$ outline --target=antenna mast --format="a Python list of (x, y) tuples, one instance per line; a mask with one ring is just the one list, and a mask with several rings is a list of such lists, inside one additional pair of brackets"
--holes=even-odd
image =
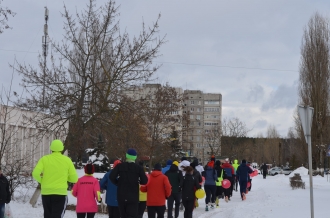
[(45, 17), (44, 32), (44, 36), (42, 36), (42, 46), (44, 59), (43, 74), (43, 91), (42, 95), (43, 99), (43, 108), (45, 105), (45, 86), (46, 70), (47, 64), (48, 46), (49, 41), (48, 32), (48, 24), (47, 24), (49, 17), (49, 11), (47, 7), (45, 7)]

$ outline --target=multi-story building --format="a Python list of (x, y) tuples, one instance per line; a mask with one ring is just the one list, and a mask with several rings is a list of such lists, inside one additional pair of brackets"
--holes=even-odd
[(187, 151), (189, 156), (197, 157), (199, 161), (205, 164), (209, 159), (212, 152), (211, 145), (213, 148), (213, 154), (216, 150), (216, 155), (221, 155), (221, 146), (220, 142), (221, 132), (222, 103), (222, 95), (218, 93), (204, 93), (199, 90), (185, 90), (184, 92), (185, 100), (183, 112), (186, 116), (186, 118), (183, 122), (183, 139), (183, 149)]

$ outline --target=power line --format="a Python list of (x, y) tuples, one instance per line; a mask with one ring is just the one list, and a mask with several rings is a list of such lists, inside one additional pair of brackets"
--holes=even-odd
[[(158, 61), (153, 61), (156, 63), (168, 64), (183, 65), (196, 66), (211, 67), (226, 68), (239, 69), (254, 70), (258, 70), (275, 71), (292, 72), (299, 72), (296, 70), (278, 69), (265, 68), (249, 67), (247, 67), (232, 66), (222, 65), (214, 65), (204, 64), (186, 63), (172, 62), (162, 61), (164, 62)], [(0, 50), (4, 51), (19, 52), (34, 53), (38, 53), (40, 52), (29, 51), (13, 50), (1, 49), (0, 47)]]

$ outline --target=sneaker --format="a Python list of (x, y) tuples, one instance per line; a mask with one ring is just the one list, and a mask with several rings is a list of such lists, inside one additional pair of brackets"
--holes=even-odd
[(212, 203), (210, 207), (212, 209), (214, 209), (214, 205)]
[(218, 205), (217, 203), (216, 208), (219, 208), (219, 204)]
[(209, 211), (208, 206), (206, 206), (205, 211)]

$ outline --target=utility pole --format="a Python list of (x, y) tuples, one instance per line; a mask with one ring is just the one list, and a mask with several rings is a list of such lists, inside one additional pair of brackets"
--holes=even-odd
[(49, 17), (49, 11), (47, 7), (45, 7), (45, 17), (44, 32), (44, 36), (42, 36), (42, 46), (44, 59), (43, 74), (43, 90), (42, 94), (43, 100), (43, 108), (45, 105), (45, 89), (46, 71), (47, 62), (48, 48), (49, 39), (48, 34), (48, 24), (47, 24)]

